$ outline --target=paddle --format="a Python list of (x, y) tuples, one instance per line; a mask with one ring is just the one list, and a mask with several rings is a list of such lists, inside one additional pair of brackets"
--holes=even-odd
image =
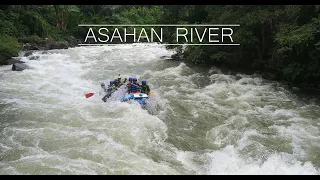
[(127, 78), (125, 78), (123, 82), (123, 85), (127, 80)]
[(149, 94), (149, 95), (156, 96), (156, 93), (154, 91), (150, 91)]
[[(88, 98), (93, 96), (95, 94), (92, 92), (85, 94), (85, 97)], [(104, 89), (105, 89), (105, 83), (104, 82), (100, 82), (100, 86)]]
[(95, 94), (91, 92), (84, 95), (86, 96), (84, 97), (88, 98), (94, 95)]

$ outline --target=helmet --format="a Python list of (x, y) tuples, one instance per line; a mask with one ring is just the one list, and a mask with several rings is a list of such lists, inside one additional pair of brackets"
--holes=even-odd
[(110, 83), (110, 85), (114, 84), (114, 80), (111, 80)]
[(129, 77), (129, 81), (132, 81), (133, 80), (132, 77)]
[(105, 86), (105, 83), (103, 82), (100, 83), (101, 86)]
[(146, 80), (142, 80), (142, 85), (146, 85)]
[(133, 78), (133, 81), (137, 81), (137, 78)]

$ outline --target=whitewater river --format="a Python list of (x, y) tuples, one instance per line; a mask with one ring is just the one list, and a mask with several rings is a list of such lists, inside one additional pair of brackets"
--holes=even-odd
[[(174, 53), (157, 44), (139, 44), (96, 47), (81, 47), (43, 52), (39, 51), (28, 57), (21, 58), (30, 68), (23, 71), (11, 71), (11, 66), (0, 66), (0, 174), (209, 174), (320, 174), (320, 103), (315, 99), (297, 94), (278, 83), (265, 80), (256, 75), (231, 74), (223, 73), (218, 68), (201, 68), (191, 67), (181, 62), (166, 60), (162, 56), (169, 56)], [(154, 93), (146, 111), (134, 102), (129, 103), (117, 101), (122, 94), (116, 94), (105, 103), (101, 99), (99, 82), (108, 82), (120, 73), (122, 77), (137, 77), (140, 81), (145, 78)], [(89, 92), (95, 92), (93, 96), (86, 99), (84, 95)], [(34, 56), (39, 56), (38, 60), (29, 60)]]

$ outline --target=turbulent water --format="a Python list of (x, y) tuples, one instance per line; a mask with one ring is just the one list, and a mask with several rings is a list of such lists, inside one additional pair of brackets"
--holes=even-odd
[[(23, 71), (11, 71), (11, 66), (0, 66), (0, 174), (209, 174), (320, 174), (320, 103), (312, 98), (303, 98), (278, 83), (267, 81), (256, 75), (231, 74), (223, 73), (218, 68), (202, 68), (190, 67), (181, 62), (166, 60), (162, 56), (169, 56), (174, 53), (157, 44), (138, 44), (96, 47), (81, 47), (43, 52), (39, 51), (31, 56), (22, 58), (30, 68)], [(116, 93), (105, 103), (101, 99), (99, 82), (106, 82), (117, 77), (119, 73), (123, 77), (137, 77), (140, 81), (145, 78), (153, 93), (146, 110), (141, 108), (136, 102), (121, 102), (117, 99), (122, 95)], [(84, 95), (89, 92), (95, 92), (93, 96), (86, 99)], [(33, 56), (39, 56), (34, 60)]]

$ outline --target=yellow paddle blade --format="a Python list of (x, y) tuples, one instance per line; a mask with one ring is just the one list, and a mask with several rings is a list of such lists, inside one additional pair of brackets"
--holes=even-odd
[(154, 91), (150, 91), (149, 94), (149, 95), (156, 96), (156, 93)]

